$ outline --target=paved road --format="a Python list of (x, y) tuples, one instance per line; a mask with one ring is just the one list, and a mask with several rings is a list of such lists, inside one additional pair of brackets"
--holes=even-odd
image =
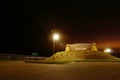
[(120, 80), (120, 62), (81, 62), (65, 64), (40, 64), (32, 63), (16, 62), (0, 62), (0, 80)]

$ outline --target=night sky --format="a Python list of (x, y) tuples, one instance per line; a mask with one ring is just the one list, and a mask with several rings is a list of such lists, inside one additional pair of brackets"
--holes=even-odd
[(51, 0), (49, 1), (37, 1), (33, 0), (26, 1), (28, 0), (21, 1), (15, 0), (11, 0), (9, 1), (5, 1), (1, 3), (0, 10), (1, 23), (0, 26), (0, 50), (1, 52), (21, 54), (30, 54), (33, 52), (37, 52), (40, 54), (38, 55), (43, 55), (47, 56), (52, 54), (52, 43), (53, 41), (51, 36), (54, 29), (61, 35), (60, 40), (56, 42), (57, 49), (55, 50), (64, 50), (66, 44), (69, 43), (91, 43), (95, 42), (97, 44), (98, 48), (103, 48), (103, 49), (108, 47), (113, 48), (120, 48), (120, 9), (118, 5), (116, 4), (97, 3), (87, 2), (63, 1), (56, 1), (56, 2)]

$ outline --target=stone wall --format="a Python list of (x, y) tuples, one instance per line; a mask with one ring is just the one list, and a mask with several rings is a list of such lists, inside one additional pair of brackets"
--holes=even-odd
[(67, 44), (65, 50), (66, 52), (73, 51), (80, 51), (78, 50), (82, 51), (80, 50), (91, 51), (92, 50), (97, 51), (97, 48), (96, 43), (91, 44), (89, 43), (78, 43), (74, 44)]

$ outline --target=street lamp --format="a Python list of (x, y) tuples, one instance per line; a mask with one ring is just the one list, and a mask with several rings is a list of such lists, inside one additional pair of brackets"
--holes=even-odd
[(55, 50), (55, 41), (59, 39), (59, 35), (56, 33), (54, 33), (53, 36), (53, 54)]

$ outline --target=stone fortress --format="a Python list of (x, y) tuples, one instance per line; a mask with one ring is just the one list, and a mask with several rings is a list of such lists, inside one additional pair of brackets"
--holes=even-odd
[(98, 50), (97, 45), (96, 47), (96, 43), (76, 43), (72, 44), (67, 44), (65, 48), (65, 51), (61, 51), (57, 52), (54, 54), (49, 58), (47, 59), (50, 60), (72, 60), (76, 61), (77, 59), (77, 61), (92, 60), (117, 60), (117, 58), (112, 56), (113, 55), (108, 54)]

